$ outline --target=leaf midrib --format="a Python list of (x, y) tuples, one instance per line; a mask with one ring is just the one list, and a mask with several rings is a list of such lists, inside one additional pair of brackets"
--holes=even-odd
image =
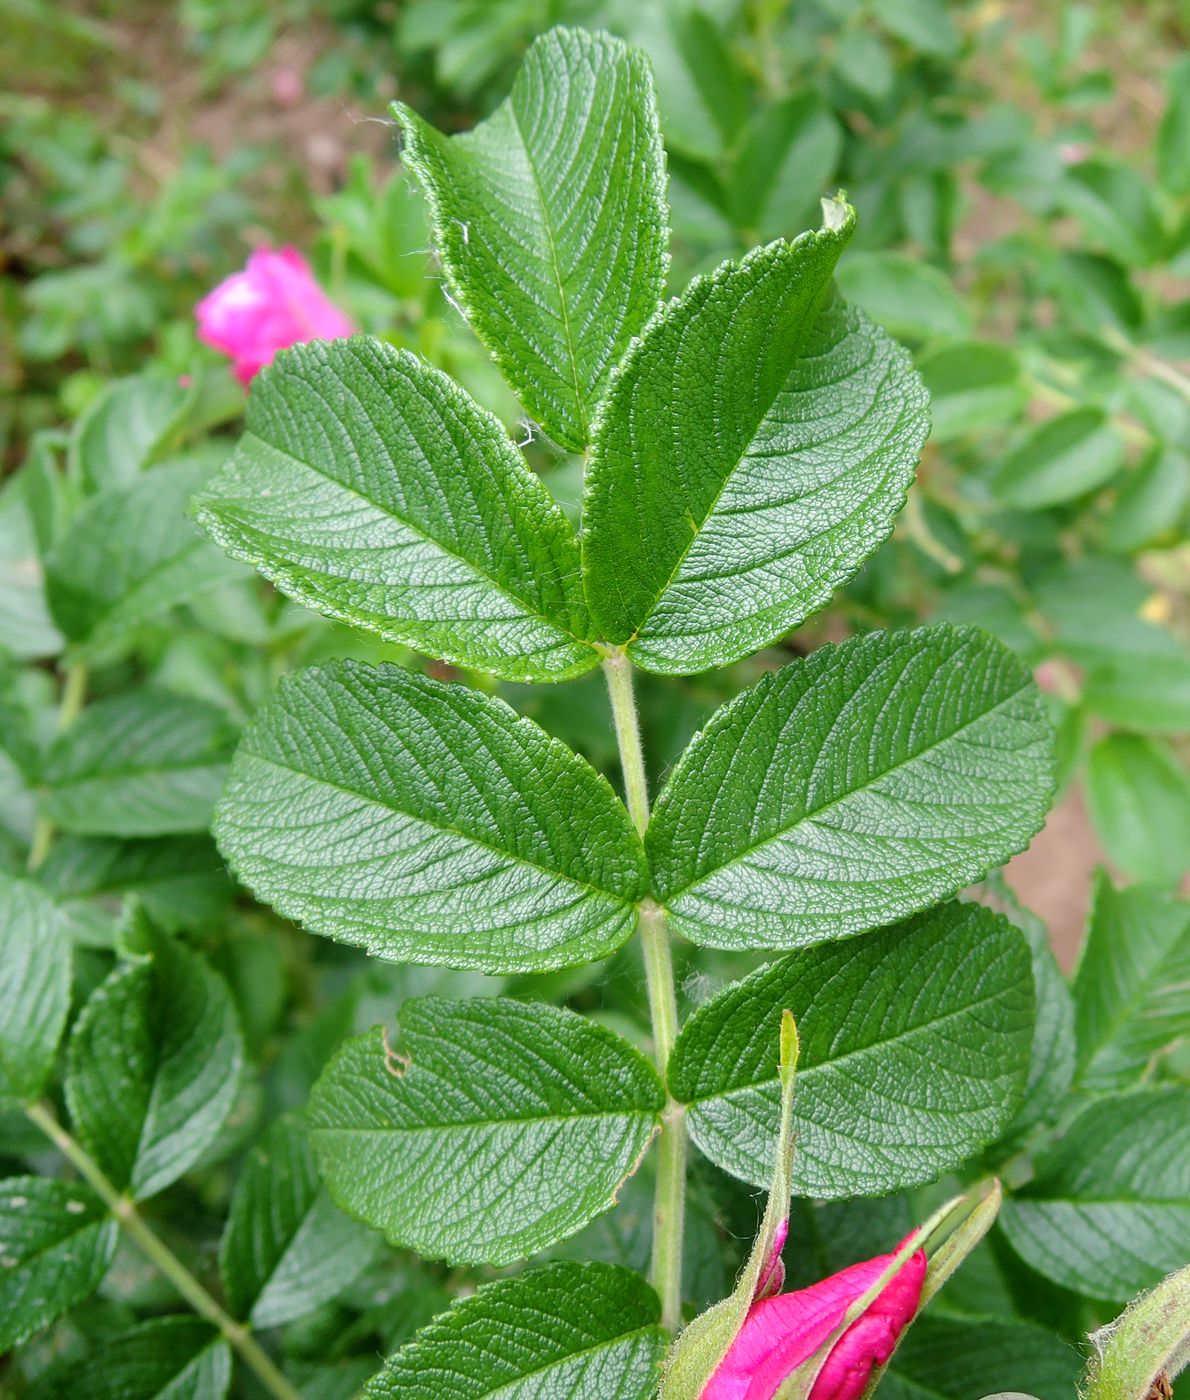
[(656, 1324), (644, 1324), (629, 1331), (620, 1333), (611, 1338), (602, 1340), (560, 1357), (549, 1360), (506, 1381), (499, 1382), (496, 1388), (484, 1390), (475, 1400), (497, 1400), (502, 1395), (508, 1395), (528, 1379), (541, 1375), (565, 1363), (595, 1354), (634, 1339), (646, 1337), (649, 1332), (656, 1330)]
[[(731, 481), (739, 470), (766, 419), (802, 362), (804, 349), (814, 330), (819, 316), (824, 308), (824, 296), (830, 291), (832, 277), (828, 276), (809, 304), (802, 332), (791, 352), (792, 362), (788, 372), (768, 403), (760, 412), (743, 449), (735, 460), (723, 474), (720, 485), (707, 509), (681, 550), (666, 580), (656, 591), (643, 618), (639, 622), (625, 645), (629, 645), (638, 639), (652, 617), (662, 597), (668, 592), (695, 543), (701, 535)], [(818, 241), (818, 234), (812, 234), (813, 241)], [(641, 346), (646, 343), (642, 337)]]
[(775, 841), (785, 838), (802, 825), (818, 818), (870, 788), (874, 784), (911, 765), (943, 745), (949, 743), (970, 728), (996, 714), (1027, 691), (1029, 683), (1027, 679), (1014, 691), (989, 709), (985, 710), (904, 759), (871, 776), (868, 782), (853, 788), (818, 807), (805, 810), (790, 824), (767, 834), (743, 847), (705, 873), (700, 873), (666, 896), (665, 901), (667, 906), (701, 884), (733, 866), (754, 852)]
[[(510, 587), (455, 550), (448, 548), (444, 542), (353, 485), (347, 483), (251, 431), (244, 433), (242, 441), (249, 439), (261, 444), (270, 452), (309, 471), (333, 487), (369, 506), (385, 518), (394, 521), (447, 557), (460, 563), (477, 578), (517, 604), (524, 616), (534, 619), (573, 642), (578, 647), (593, 651), (592, 642), (580, 637), (556, 618), (546, 615)], [(197, 513), (205, 527), (215, 526), (210, 533), (227, 552), (254, 565), (269, 561), (262, 552), (253, 553), (230, 538), (218, 512), (228, 499), (205, 493), (199, 499)], [(255, 525), (248, 526), (241, 524), (240, 529), (251, 529), (254, 534), (268, 534)], [(294, 568), (315, 572), (307, 566), (296, 564), (285, 568), (291, 576)]]
[(314, 1125), (310, 1131), (321, 1134), (360, 1135), (399, 1135), (436, 1134), (443, 1129), (488, 1127), (498, 1128), (510, 1125), (556, 1125), (574, 1121), (615, 1120), (630, 1124), (636, 1119), (658, 1120), (661, 1112), (656, 1109), (635, 1108), (631, 1109), (605, 1109), (534, 1115), (513, 1115), (497, 1118), (453, 1119), (445, 1122), (427, 1123), (409, 1127), (390, 1124), (386, 1126), (328, 1127)]
[(434, 821), (418, 814), (406, 811), (389, 803), (334, 781), (292, 766), (273, 757), (245, 747), (242, 751), (252, 758), (282, 771), (335, 790), (376, 807), (422, 824), (444, 834), (456, 837), (556, 879), (564, 880), (580, 888), (609, 899), (626, 908), (636, 909), (636, 902), (628, 897), (563, 871), (552, 869), (457, 827)]
[[(883, 1038), (797, 1071), (798, 1082), (812, 1078), (815, 1074), (835, 1069), (855, 1059), (873, 1054), (883, 1054), (891, 1047), (913, 1039), (954, 1019), (968, 1015), (998, 1001), (1005, 993), (1001, 990), (987, 995), (946, 1012), (927, 1022), (912, 1026), (889, 1037)], [(776, 1077), (772, 1076), (731, 1087), (727, 1090), (699, 1095), (682, 1101), (688, 1106), (728, 1100), (740, 1095), (757, 1091), (778, 1083)]]
[(570, 365), (575, 407), (577, 412), (580, 442), (587, 443), (589, 436), (589, 424), (579, 379), (579, 370), (574, 345), (566, 288), (558, 258), (556, 239), (548, 213), (538, 172), (529, 149), (516, 107), (516, 92), (508, 98), (511, 124), (517, 136), (533, 186), (541, 218), (541, 224), (549, 251), (551, 265), (557, 290), (561, 324), (564, 331), (567, 357)]

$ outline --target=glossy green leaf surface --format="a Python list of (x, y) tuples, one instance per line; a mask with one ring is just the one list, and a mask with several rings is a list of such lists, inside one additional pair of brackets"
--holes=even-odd
[(339, 1211), (321, 1185), (304, 1122), (295, 1118), (278, 1119), (250, 1154), (237, 1179), (218, 1256), (225, 1294), (233, 1314), (258, 1327), (272, 1327), (299, 1317), (328, 1302), (355, 1280), (375, 1252), (377, 1236)]
[(198, 1317), (181, 1315), (152, 1318), (120, 1334), (105, 1336), (80, 1359), (46, 1373), (46, 1384), (35, 1391), (30, 1400), (52, 1400), (55, 1395), (86, 1395), (89, 1400), (222, 1400), (228, 1391), (232, 1374), (232, 1352), (215, 1328)]
[(69, 469), (93, 491), (131, 483), (166, 448), (171, 434), (180, 422), (187, 398), (186, 390), (178, 384), (176, 377), (155, 371), (127, 377), (107, 384), (80, 417), (70, 438)]
[(1190, 1235), (1190, 1089), (1180, 1086), (1133, 1092), (1094, 1100), (1073, 1122), (1059, 1141), (1036, 1159), (1036, 1177), (1004, 1205), (999, 1221), (1014, 1249), (1028, 1264), (1060, 1285), (1082, 1291), (1090, 1280), (1095, 1294), (1122, 1303), (1183, 1264)]
[(90, 1295), (99, 1286), (115, 1251), (117, 1227), (94, 1192), (81, 1184), (41, 1177), (13, 1177), (0, 1184), (0, 1346), (5, 1352)]
[(567, 1010), (503, 999), (457, 1001), (423, 997), (401, 1006), (399, 1039), (390, 1043), (381, 1027), (347, 1043), (316, 1084), (308, 1107), (311, 1135), (319, 1166), (333, 1197), (345, 1210), (426, 1257), (499, 1265), (513, 1263), (565, 1237), (614, 1204), (620, 1184), (632, 1173), (657, 1127), (664, 1098), (656, 1074), (639, 1052), (615, 1034)]
[(87, 708), (76, 723), (53, 744), (42, 767), (42, 811), (60, 829), (77, 833), (133, 837), (206, 830), (228, 766), (236, 732), (224, 712), (206, 702), (145, 688), (103, 700)]
[(591, 419), (613, 365), (660, 302), (667, 263), (665, 170), (650, 70), (644, 55), (602, 32), (555, 28), (537, 40), (526, 55), (507, 100), (473, 131), (447, 138), (400, 102), (393, 109), (406, 137), (402, 155), (428, 197), (442, 269), (459, 306), (533, 417), (562, 445), (581, 450), (589, 440)]
[(71, 946), (67, 930), (55, 906), (38, 885), (0, 873), (0, 1099), (31, 1100), (38, 1096), (51, 1072), (70, 1003), (71, 981)]
[(583, 564), (591, 612), (606, 641), (625, 644), (632, 659), (649, 670), (684, 674), (727, 663), (770, 642), (817, 610), (887, 537), (910, 483), (928, 426), (925, 393), (904, 352), (860, 313), (833, 299), (831, 276), (854, 223), (848, 206), (827, 201), (827, 227), (789, 242), (775, 242), (696, 280), (652, 321), (616, 371), (595, 427), (584, 509)]
[(640, 843), (608, 783), (565, 746), (498, 700), (392, 667), (343, 662), (312, 668), (285, 680), (243, 736), (215, 821), (219, 848), (255, 895), (316, 932), (365, 947), (376, 956), (496, 971), (541, 969), (594, 960), (622, 944), (636, 927), (632, 902), (643, 893), (645, 877)]
[(1126, 1088), (1136, 1084), (1154, 1057), (1185, 1036), (1190, 1020), (1190, 903), (1152, 890), (1138, 888), (1116, 890), (1104, 874), (1097, 879), (1088, 935), (1074, 981), (1078, 1054), (1078, 1083), (1094, 1093)]
[(960, 889), (1023, 848), (1041, 825), (1051, 794), (1051, 731), (1030, 674), (1013, 653), (978, 629), (939, 626), (904, 632), (874, 633), (820, 649), (765, 678), (720, 709), (690, 744), (657, 802), (647, 838), (656, 894), (668, 907), (675, 928), (696, 942), (719, 947), (794, 947), (857, 933), (915, 912)]
[(568, 520), (510, 442), (501, 424), (441, 371), (376, 339), (360, 338), (293, 347), (255, 380), (249, 402), (246, 432), (234, 454), (193, 505), (204, 530), (235, 558), (250, 563), (292, 597), (323, 613), (442, 658), (516, 680), (555, 680), (580, 673), (599, 659), (588, 641), (577, 544)]
[(203, 486), (211, 471), (207, 461), (195, 460), (157, 467), (125, 485), (110, 487), (85, 504), (45, 559), (47, 594), (55, 621), (73, 644), (108, 644), (137, 626), (235, 574), (239, 568), (201, 535), (185, 514), (189, 498)]
[(75, 1024), (68, 1049), (66, 1097), (78, 1136), (113, 1184), (139, 1198), (149, 1197), (175, 1181), (212, 1144), (233, 1106), (243, 1063), (243, 1043), (234, 1007), (224, 981), (196, 954), (171, 938), (155, 936), (151, 952), (117, 966), (94, 991)]
[(474, 1296), (460, 1300), (396, 1353), (365, 1390), (365, 1400), (481, 1400), (498, 1396), (502, 1400), (646, 1400), (655, 1395), (666, 1338), (658, 1325), (659, 1307), (655, 1294), (638, 1274), (604, 1263), (557, 1263), (483, 1286)]
[(1021, 934), (1000, 916), (977, 905), (952, 903), (860, 940), (808, 949), (761, 968), (696, 1011), (679, 1035), (668, 1072), (671, 1093), (688, 1107), (692, 1140), (720, 1167), (758, 1186), (768, 1181), (778, 1123), (779, 1083), (773, 1050), (783, 1008), (794, 1012), (801, 1042), (794, 1106), (793, 1191), (820, 1199), (884, 1193), (934, 1178), (1000, 1134), (1019, 1103), (1028, 1071), (1034, 1007), (1029, 950)]

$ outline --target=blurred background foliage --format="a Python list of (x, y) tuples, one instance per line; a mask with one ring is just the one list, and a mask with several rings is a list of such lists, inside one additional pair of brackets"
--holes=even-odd
[[(858, 236), (839, 273), (843, 291), (911, 347), (933, 395), (934, 431), (896, 537), (810, 626), (731, 672), (643, 684), (643, 711), (658, 778), (712, 708), (760, 670), (856, 630), (942, 618), (982, 624), (1025, 656), (1049, 697), (1061, 738), (1061, 799), (1048, 829), (1008, 873), (1019, 895), (1042, 914), (1067, 966), (1081, 937), (1096, 863), (1163, 900), (1185, 883), (1190, 856), (1190, 543), (1190, 64), (1177, 0), (1041, 6), (997, 0), (247, 0), (57, 5), (47, 0), (0, 0), (0, 459), (0, 869), (22, 870), (37, 838), (39, 762), (55, 727), (61, 676), (86, 676), (91, 702), (149, 685), (212, 704), (238, 727), (284, 671), (326, 654), (381, 657), (444, 672), (410, 653), (348, 632), (283, 599), (192, 533), (181, 504), (234, 443), (244, 397), (220, 358), (195, 340), (193, 304), (261, 243), (298, 245), (355, 323), (446, 368), (501, 417), (565, 505), (577, 504), (582, 467), (536, 435), (440, 286), (420, 198), (403, 176), (386, 102), (398, 94), (449, 130), (467, 127), (499, 102), (531, 38), (555, 22), (604, 26), (644, 46), (654, 62), (669, 158), (673, 289), (730, 255), (817, 224), (819, 196), (844, 187), (859, 212)], [(201, 1273), (216, 1240), (236, 1154), (273, 1113), (301, 1106), (322, 1063), (344, 1034), (386, 1018), (405, 994), (492, 980), (431, 969), (386, 967), (289, 927), (235, 892), (204, 829), (210, 811), (190, 812), (171, 835), (146, 838), (113, 822), (60, 828), (40, 874), (75, 919), (80, 998), (110, 966), (122, 900), (135, 893), (155, 919), (203, 946), (235, 992), (256, 1059), (235, 1124), (207, 1166), (171, 1193), (161, 1228)], [(445, 1276), (387, 1252), (340, 1299), (286, 1329), (284, 1352), (327, 1396), (349, 1394), (376, 1359), (441, 1305)], [(614, 776), (614, 746), (599, 675), (560, 687), (497, 687), (516, 705)], [(122, 1315), (151, 1310), (163, 1287), (130, 1252), (103, 1294), (29, 1347), (10, 1367), (13, 1385)], [(701, 1299), (717, 1298), (753, 1225), (751, 1198), (716, 1179), (717, 1195), (695, 1193), (690, 1268)], [(512, 993), (569, 1000), (640, 1037), (635, 975), (613, 962), (509, 983)], [(631, 1182), (625, 1207), (562, 1250), (637, 1263), (648, 1245), (646, 1184)], [(987, 1253), (952, 1307), (1014, 1315), (1025, 1265)], [(1054, 1327), (1072, 1339), (1111, 1314), (1050, 1291)], [(686, 994), (695, 1002), (716, 986), (718, 954), (687, 951)], [(873, 1203), (834, 1208), (835, 1232), (864, 1234)], [(4, 1120), (5, 1154), (29, 1151), (28, 1129)], [(904, 1201), (882, 1204), (880, 1233), (896, 1238)], [(109, 521), (106, 553), (87, 554), (96, 515)], [(1184, 1074), (1176, 1054), (1157, 1074)]]

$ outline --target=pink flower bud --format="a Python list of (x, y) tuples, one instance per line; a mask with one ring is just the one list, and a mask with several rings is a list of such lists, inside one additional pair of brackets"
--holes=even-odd
[(355, 333), (352, 323), (324, 294), (305, 259), (291, 246), (279, 250), (261, 249), (250, 255), (245, 269), (221, 282), (195, 307), (200, 340), (229, 355), (240, 383), (247, 384), (281, 349), (309, 340), (342, 338)]
[[(874, 1285), (893, 1262), (892, 1253), (853, 1265), (805, 1289), (756, 1300), (724, 1358), (702, 1392), (701, 1400), (770, 1400), (793, 1371), (816, 1353), (843, 1321), (848, 1307)], [(901, 1333), (916, 1313), (926, 1272), (926, 1253), (919, 1249), (833, 1345), (810, 1393), (809, 1400), (858, 1400), (875, 1365), (886, 1363)]]

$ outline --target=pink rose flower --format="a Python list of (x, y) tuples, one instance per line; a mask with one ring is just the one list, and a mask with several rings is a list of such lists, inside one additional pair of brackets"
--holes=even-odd
[[(775, 1296), (764, 1296), (776, 1272), (779, 1243), (762, 1270), (761, 1283), (744, 1323), (701, 1395), (701, 1400), (771, 1400), (792, 1372), (817, 1352), (843, 1320), (848, 1307), (876, 1283), (895, 1258), (891, 1253), (855, 1264), (807, 1288)], [(875, 1365), (886, 1363), (900, 1335), (917, 1311), (927, 1266), (925, 1252), (919, 1248), (833, 1346), (811, 1389), (809, 1400), (858, 1400)], [(777, 1232), (783, 1242), (786, 1226)]]
[(270, 363), (278, 351), (300, 342), (347, 337), (355, 332), (351, 320), (326, 297), (303, 256), (290, 246), (279, 250), (261, 249), (251, 254), (244, 270), (219, 283), (195, 308), (199, 339), (231, 357), (237, 378), (246, 385), (261, 368)]

